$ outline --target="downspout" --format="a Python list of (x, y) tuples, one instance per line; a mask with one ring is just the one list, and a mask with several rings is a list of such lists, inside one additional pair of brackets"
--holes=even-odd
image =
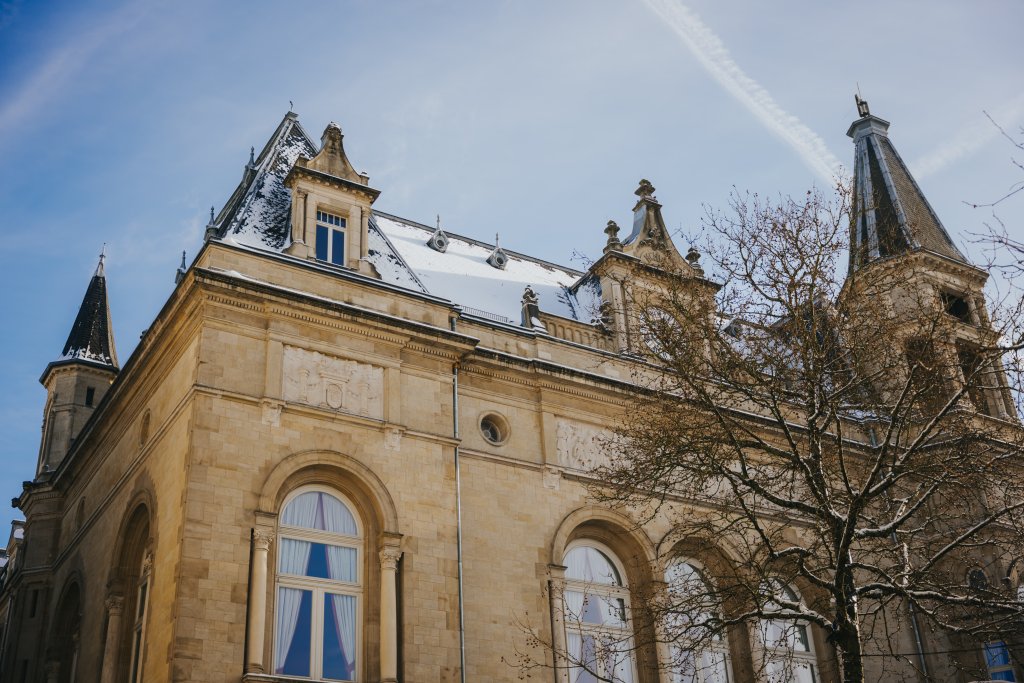
[[(453, 365), (452, 388), (453, 422), (453, 437), (456, 441), (454, 448), (454, 463), (456, 506), (457, 544), (458, 613), (459, 617), (460, 675), (460, 683), (466, 683), (466, 655), (464, 611), (463, 564), (463, 548), (461, 494), (460, 450), (458, 442), (460, 438), (459, 425), (458, 383), (459, 377), (459, 364), (457, 360)], [(451, 316), (450, 321), (451, 332), (456, 332), (456, 316)]]
[[(912, 601), (908, 603), (908, 608), (920, 669), (925, 681), (931, 680), (929, 673), (916, 609)], [(874, 428), (869, 428), (868, 433), (870, 445), (874, 448), (878, 446), (876, 433)], [(899, 550), (901, 546), (895, 528), (890, 535), (896, 549)], [(891, 500), (890, 494), (887, 491), (886, 496)]]

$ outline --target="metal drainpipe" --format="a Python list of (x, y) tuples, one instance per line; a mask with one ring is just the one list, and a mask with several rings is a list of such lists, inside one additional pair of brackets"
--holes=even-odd
[[(911, 601), (908, 605), (908, 609), (920, 667), (925, 681), (930, 680), (926, 657), (924, 651), (922, 638), (916, 610), (914, 605)], [(877, 435), (874, 429), (870, 428), (868, 432), (870, 444), (873, 448), (878, 446)], [(900, 543), (896, 531), (894, 529), (890, 536), (896, 549), (900, 549)], [(887, 493), (887, 498), (891, 500), (891, 496)]]
[[(457, 442), (454, 448), (455, 489), (456, 497), (457, 551), (458, 604), (459, 622), (460, 668), (460, 683), (466, 683), (466, 656), (464, 612), (463, 563), (463, 553), (461, 491), (460, 449)], [(453, 365), (452, 393), (453, 399), (453, 436), (456, 441), (460, 439), (459, 427), (458, 388), (459, 366), (457, 361)], [(451, 331), (456, 331), (456, 316), (450, 318)]]

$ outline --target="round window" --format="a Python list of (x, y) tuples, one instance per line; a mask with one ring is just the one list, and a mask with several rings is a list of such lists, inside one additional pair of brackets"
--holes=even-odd
[(487, 414), (482, 417), (480, 421), (480, 430), (486, 441), (495, 445), (501, 445), (507, 440), (509, 432), (507, 423), (503, 418), (496, 414)]

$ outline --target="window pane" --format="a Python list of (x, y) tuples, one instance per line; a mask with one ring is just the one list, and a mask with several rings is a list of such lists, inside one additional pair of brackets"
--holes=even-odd
[(353, 536), (358, 536), (358, 531), (354, 517), (345, 504), (335, 497), (323, 492), (311, 491), (299, 495), (288, 504), (282, 513), (281, 520), (282, 525), (319, 530)]
[(1001, 666), (1008, 666), (1010, 662), (1009, 652), (1002, 641), (985, 644), (985, 650), (987, 665), (989, 668)]
[(275, 673), (309, 677), (311, 668), (312, 591), (281, 587), (278, 591), (275, 626)]
[(354, 583), (358, 580), (357, 553), (355, 548), (345, 547), (287, 538), (281, 538), (280, 545), (279, 570), (281, 574), (319, 578), (350, 582)]
[(1015, 682), (1016, 680), (1015, 676), (1013, 671), (1007, 670), (996, 672), (990, 673), (990, 679), (994, 681), (1006, 681)]
[(340, 265), (344, 265), (345, 261), (344, 262), (345, 235), (344, 231), (332, 230), (332, 245), (331, 262)]
[(593, 636), (570, 632), (567, 636), (567, 648), (570, 661), (570, 683), (596, 683), (597, 679), (594, 673), (597, 669), (596, 645)]
[(595, 625), (601, 625), (622, 628), (626, 627), (624, 599), (610, 596), (604, 596), (576, 591), (567, 591), (563, 594), (567, 613), (566, 618), (570, 623), (574, 622)]
[(318, 260), (326, 261), (328, 258), (328, 237), (329, 229), (324, 226), (318, 225), (316, 228), (315, 255)]
[(356, 597), (348, 595), (324, 594), (323, 663), (323, 677), (328, 679), (350, 681), (355, 679), (356, 655)]
[(570, 550), (566, 555), (564, 561), (567, 568), (566, 573), (567, 579), (610, 585), (623, 585), (618, 573), (610, 559), (596, 549), (588, 546), (581, 546)]

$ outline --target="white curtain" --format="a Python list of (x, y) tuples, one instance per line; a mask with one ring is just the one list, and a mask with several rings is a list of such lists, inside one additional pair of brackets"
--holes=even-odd
[(287, 538), (280, 538), (280, 552), (279, 573), (300, 576), (306, 576), (312, 546), (311, 542)]
[(331, 594), (327, 594), (328, 602), (333, 612), (339, 632), (341, 649), (347, 666), (347, 680), (353, 680), (355, 667), (356, 606), (356, 600), (354, 596)]
[(328, 578), (348, 582), (356, 582), (358, 574), (357, 569), (357, 552), (354, 548), (326, 545), (326, 554), (328, 569)]
[(323, 524), (322, 529), (329, 532), (343, 534), (351, 536), (357, 536), (358, 532), (355, 520), (349, 509), (339, 500), (327, 494), (319, 493)]
[(297, 589), (279, 587), (276, 616), (275, 645), (275, 673), (284, 673), (283, 668), (296, 631), (298, 616), (304, 591)]
[(581, 546), (571, 550), (564, 558), (564, 562), (567, 568), (565, 575), (567, 579), (609, 585), (622, 585), (617, 571), (611, 561), (599, 551), (591, 547)]
[(324, 494), (317, 492), (306, 492), (293, 499), (285, 508), (281, 517), (281, 524), (289, 526), (307, 528), (317, 528), (313, 525), (317, 522), (317, 512), (319, 508), (319, 497)]

